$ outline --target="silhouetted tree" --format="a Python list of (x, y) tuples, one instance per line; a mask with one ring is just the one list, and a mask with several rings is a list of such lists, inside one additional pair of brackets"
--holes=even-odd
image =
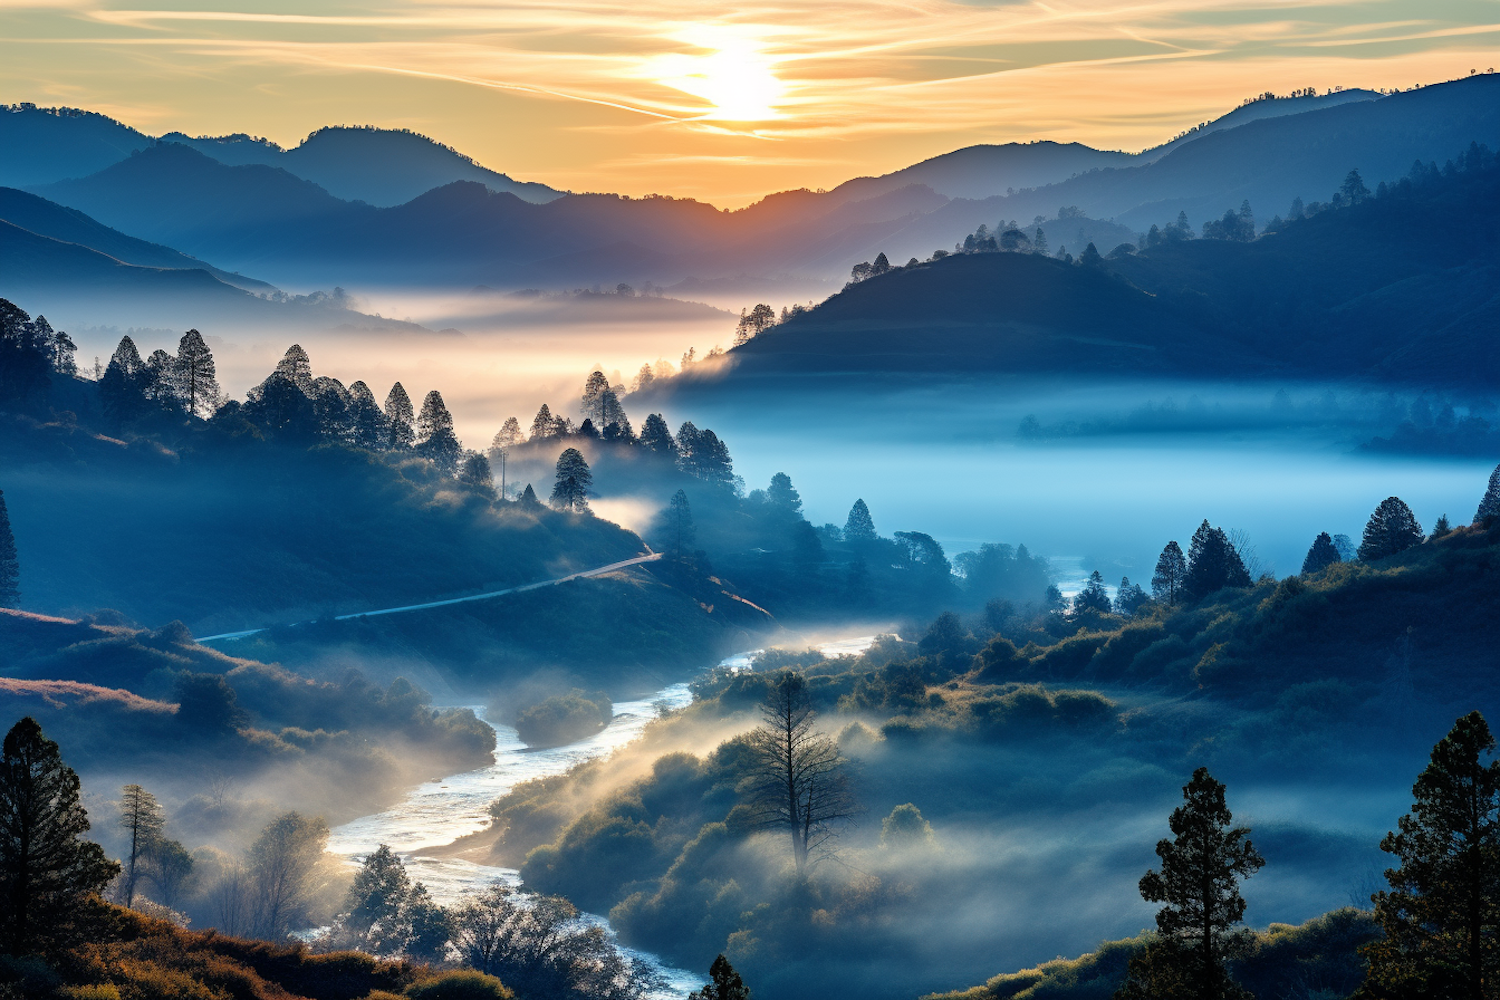
[(8, 300), (0, 299), (0, 405), (12, 409), (24, 408), (41, 399), (50, 383), (52, 343), (43, 343), (37, 327), (26, 312)]
[(1500, 464), (1491, 474), (1486, 491), (1481, 500), (1474, 519), (1474, 524), (1483, 524), (1495, 518), (1500, 516)]
[(1301, 571), (1303, 575), (1307, 575), (1318, 572), (1333, 564), (1342, 561), (1330, 535), (1326, 532), (1321, 532), (1315, 539), (1304, 560)]
[(1456, 721), (1450, 733), (1433, 749), (1430, 761), (1413, 786), (1413, 808), (1381, 842), (1381, 849), (1397, 858), (1398, 866), (1385, 872), (1390, 888), (1373, 895), (1375, 918), (1385, 935), (1367, 947), (1368, 973), (1362, 995), (1380, 999), (1443, 997), (1490, 1000), (1500, 987), (1500, 955), (1493, 946), (1494, 928), (1500, 924), (1500, 763), (1494, 759), (1496, 744), (1486, 722), (1477, 711)]
[(245, 404), (242, 411), (246, 419), (276, 438), (295, 443), (310, 443), (316, 440), (321, 430), (315, 402), (287, 377), (279, 373), (274, 373), (258, 387), (259, 392)]
[(679, 489), (670, 500), (667, 515), (667, 530), (669, 542), (669, 555), (674, 561), (683, 562), (691, 551), (696, 539), (695, 530), (688, 498), (684, 490)]
[(1113, 610), (1112, 602), (1108, 595), (1101, 573), (1096, 569), (1091, 574), (1085, 585), (1073, 599), (1072, 610), (1075, 615), (1087, 612), (1107, 614)]
[(513, 416), (506, 419), (492, 441), (491, 450), (506, 451), (525, 442), (525, 437), (520, 427), (518, 419)]
[(677, 434), (678, 464), (685, 471), (708, 482), (723, 486), (731, 486), (733, 481), (733, 468), (728, 449), (711, 429), (699, 430), (688, 420), (682, 424)]
[(1079, 262), (1081, 266), (1092, 267), (1100, 267), (1103, 263), (1103, 259), (1092, 242), (1089, 242), (1079, 257)]
[(723, 954), (719, 954), (711, 965), (709, 973), (709, 982), (700, 989), (689, 994), (688, 1000), (750, 1000), (751, 992)]
[(581, 452), (573, 448), (567, 448), (558, 458), (555, 469), (556, 481), (550, 499), (554, 509), (580, 512), (588, 512), (587, 496), (592, 484), (592, 474)]
[(353, 398), (339, 380), (326, 376), (314, 378), (312, 398), (317, 417), (320, 437), (325, 441), (343, 443), (353, 443), (355, 436), (353, 407)]
[(484, 454), (477, 452), (467, 452), (459, 467), (458, 479), (465, 485), (493, 496), (494, 492), (493, 475), (489, 461)]
[(1128, 576), (1123, 576), (1117, 592), (1114, 604), (1116, 613), (1125, 616), (1133, 615), (1149, 599), (1143, 588), (1130, 582)]
[(352, 442), (357, 447), (374, 451), (388, 449), (391, 444), (391, 428), (389, 420), (378, 404), (367, 384), (362, 381), (356, 381), (348, 388)]
[(592, 418), (585, 418), (579, 427), (577, 432), (578, 436), (588, 439), (597, 440), (600, 438), (600, 434), (593, 421)]
[(178, 394), (175, 358), (164, 350), (156, 349), (146, 361), (145, 396), (160, 409), (171, 412), (180, 411), (183, 402)]
[(91, 828), (81, 801), (78, 775), (62, 761), (58, 745), (45, 737), (35, 719), (24, 717), (7, 732), (0, 755), (0, 901), (0, 944), (10, 956), (30, 954), (67, 934), (86, 899), (96, 895), (120, 872), (119, 864), (108, 859), (100, 846), (81, 838)]
[(128, 335), (121, 338), (99, 383), (100, 400), (107, 417), (117, 424), (133, 419), (143, 411), (147, 376), (146, 367), (133, 340)]
[(190, 329), (184, 334), (179, 343), (174, 369), (177, 394), (190, 415), (209, 416), (216, 407), (219, 399), (220, 389), (216, 379), (216, 365), (210, 350), (197, 329)]
[(1174, 810), (1168, 822), (1174, 839), (1158, 841), (1156, 852), (1161, 861), (1161, 871), (1149, 870), (1139, 883), (1140, 894), (1147, 902), (1164, 904), (1155, 917), (1159, 933), (1176, 946), (1167, 953), (1177, 960), (1182, 977), (1193, 984), (1195, 998), (1213, 998), (1249, 995), (1230, 981), (1226, 965), (1227, 939), (1235, 925), (1242, 921), (1246, 904), (1239, 892), (1239, 881), (1255, 874), (1266, 862), (1250, 843), (1248, 827), (1231, 827), (1232, 817), (1225, 800), (1225, 786), (1213, 779), (1206, 768), (1199, 767), (1183, 790), (1185, 803)]
[(1196, 531), (1190, 545), (1183, 591), (1191, 599), (1196, 600), (1227, 587), (1248, 587), (1251, 583), (1249, 573), (1224, 530), (1212, 526), (1205, 520)]
[(153, 854), (156, 843), (161, 839), (164, 828), (164, 820), (161, 808), (154, 796), (138, 784), (130, 784), (123, 787), (119, 823), (128, 840), (128, 850), (123, 861), (123, 889), (126, 907), (133, 907), (139, 881), (145, 873), (147, 859)]
[(845, 541), (856, 543), (872, 541), (878, 536), (868, 507), (863, 499), (857, 499), (852, 506), (843, 530), (843, 537)]
[(783, 473), (774, 474), (769, 484), (766, 494), (767, 501), (774, 508), (790, 514), (799, 514), (802, 506), (800, 495), (791, 482), (790, 477)]
[(602, 371), (596, 369), (588, 375), (582, 393), (580, 405), (583, 417), (593, 421), (594, 426), (601, 427), (606, 424), (603, 400), (604, 394), (610, 392), (610, 383)]
[(763, 825), (787, 829), (791, 837), (792, 851), (798, 875), (805, 873), (810, 861), (829, 848), (840, 824), (853, 815), (857, 807), (849, 787), (845, 763), (834, 740), (814, 730), (815, 715), (805, 679), (799, 674), (786, 670), (772, 679), (762, 710), (762, 724), (749, 736), (757, 758), (753, 797)]
[(20, 568), (17, 550), (3, 491), (0, 491), (0, 607), (18, 608), (20, 600)]
[(454, 433), (453, 419), (445, 405), (440, 392), (432, 389), (426, 396), (415, 427), (418, 453), (432, 460), (437, 467), (449, 475), (454, 475), (463, 450)]
[(1187, 562), (1178, 543), (1174, 539), (1166, 545), (1157, 562), (1152, 581), (1153, 594), (1156, 599), (1174, 605), (1182, 595), (1187, 575)]
[(384, 412), (389, 430), (389, 447), (395, 451), (412, 447), (415, 439), (414, 423), (414, 408), (409, 396), (400, 382), (396, 382), (389, 392), (384, 404)]
[(640, 445), (645, 449), (663, 456), (674, 457), (678, 448), (669, 428), (661, 414), (650, 414), (644, 422), (640, 436)]
[[(743, 311), (737, 326), (734, 342), (735, 346), (742, 345), (776, 324), (777, 318), (774, 309), (768, 304), (760, 303), (747, 313)], [(877, 263), (886, 259), (882, 253)], [(888, 262), (885, 269), (889, 269)]]
[(1367, 523), (1357, 557), (1365, 562), (1393, 555), (1421, 542), (1424, 536), (1422, 529), (1409, 507), (1397, 497), (1390, 497), (1380, 503)]
[(76, 376), (78, 372), (76, 358), (77, 346), (66, 332), (58, 330), (54, 332), (51, 344), (51, 355), (50, 360), (53, 371), (63, 376)]
[(1351, 206), (1360, 204), (1370, 198), (1370, 193), (1357, 168), (1350, 171), (1343, 182), (1339, 191), (1344, 203)]
[(519, 502), (523, 507), (530, 508), (539, 508), (541, 504), (533, 489), (532, 485), (528, 483), (522, 493)]
[(557, 423), (552, 414), (548, 405), (543, 403), (531, 424), (529, 440), (535, 442), (547, 440), (557, 436)]
[(1044, 231), (1040, 225), (1038, 225), (1035, 235), (1031, 242), (1031, 248), (1034, 253), (1044, 256), (1047, 255), (1049, 247)]
[(286, 352), (273, 371), (273, 375), (279, 375), (291, 381), (297, 388), (310, 397), (313, 393), (313, 381), (309, 355), (299, 344), (293, 344)]
[(195, 859), (179, 841), (159, 837), (151, 847), (150, 864), (146, 874), (155, 888), (155, 901), (170, 908), (174, 908), (182, 897), (190, 891), (195, 881)]

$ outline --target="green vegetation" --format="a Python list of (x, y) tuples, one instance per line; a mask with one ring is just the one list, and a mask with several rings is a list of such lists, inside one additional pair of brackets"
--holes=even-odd
[(590, 693), (575, 689), (565, 694), (555, 695), (518, 713), (515, 720), (515, 726), (522, 740), (530, 746), (554, 746), (575, 742), (601, 731), (613, 719), (613, 704), (605, 692)]

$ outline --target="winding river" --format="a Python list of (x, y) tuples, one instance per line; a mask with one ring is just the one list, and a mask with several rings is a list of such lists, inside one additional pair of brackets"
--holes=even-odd
[[(472, 706), (477, 716), (495, 730), (497, 743), (493, 765), (421, 784), (399, 804), (387, 810), (346, 823), (332, 830), (327, 850), (356, 864), (382, 843), (401, 854), (413, 879), (424, 883), (436, 901), (450, 905), (484, 885), (497, 880), (520, 885), (519, 873), (514, 869), (483, 865), (458, 857), (432, 856), (427, 852), (489, 827), (488, 805), (526, 780), (560, 774), (586, 760), (606, 756), (638, 737), (661, 706), (670, 710), (691, 704), (692, 694), (684, 682), (663, 689), (647, 700), (615, 703), (613, 720), (604, 730), (582, 741), (555, 748), (529, 748), (513, 728), (487, 719), (483, 707)], [(682, 998), (703, 984), (702, 975), (669, 967), (650, 954), (628, 949), (628, 953), (657, 967), (668, 983), (660, 999)], [(605, 918), (589, 914), (586, 918), (607, 927)]]
[[(613, 720), (604, 730), (582, 741), (555, 748), (530, 748), (521, 741), (515, 729), (487, 718), (483, 706), (468, 706), (495, 731), (497, 744), (492, 765), (421, 784), (396, 806), (333, 828), (327, 850), (356, 865), (383, 843), (401, 855), (413, 879), (423, 882), (438, 902), (450, 905), (494, 880), (521, 885), (517, 870), (480, 864), (433, 850), (489, 827), (488, 805), (525, 781), (560, 774), (584, 761), (606, 756), (637, 738), (659, 711), (686, 707), (693, 699), (687, 682), (668, 686), (645, 700), (615, 703)], [(625, 948), (632, 957), (651, 963), (667, 981), (657, 1000), (681, 1000), (704, 983), (702, 974), (667, 966), (651, 953)], [(874, 639), (870, 634), (813, 644), (827, 656), (861, 653)], [(759, 649), (725, 658), (721, 665), (742, 669), (750, 666)], [(608, 928), (605, 917), (587, 914), (583, 918)]]

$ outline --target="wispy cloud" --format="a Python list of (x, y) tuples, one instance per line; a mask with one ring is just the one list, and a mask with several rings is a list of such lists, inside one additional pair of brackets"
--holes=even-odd
[[(416, 0), (315, 0), (291, 13), (188, 1), (171, 9), (113, 6), (106, 0), (0, 0), (0, 84), (97, 95), (95, 103), (161, 109), (174, 81), (184, 116), (202, 122), (255, 87), (296, 94), (303, 109), (342, 108), (341, 120), (432, 122), (445, 142), (476, 134), (463, 117), (494, 114), (485, 92), (536, 105), (506, 104), (507, 170), (520, 152), (540, 169), (595, 172), (624, 159), (668, 177), (688, 167), (730, 173), (850, 160), (850, 144), (900, 157), (925, 135), (930, 144), (1050, 137), (1141, 148), (1245, 93), (1312, 85), (1390, 85), (1463, 72), (1499, 32), (1489, 0), (1458, 0), (1440, 7), (1411, 0), (1328, 0), (1313, 7), (1299, 0), (1044, 0), (986, 5), (945, 0), (848, 0), (800, 5), (764, 0), (711, 11), (691, 0), (644, 0), (640, 3)], [(583, 135), (614, 146), (578, 156)], [(285, 105), (257, 116), (264, 120), (297, 118)], [(225, 117), (221, 131), (249, 127)], [(796, 146), (772, 152), (765, 139)]]

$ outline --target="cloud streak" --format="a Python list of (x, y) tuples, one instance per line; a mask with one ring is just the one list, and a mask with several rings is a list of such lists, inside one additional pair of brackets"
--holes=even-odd
[[(696, 193), (736, 199), (736, 178), (782, 176), (794, 161), (845, 162), (854, 146), (885, 169), (968, 142), (1045, 137), (1132, 148), (1146, 147), (1253, 92), (1310, 85), (1391, 86), (1462, 74), (1497, 40), (1492, 8), (1472, 0), (1437, 8), (1410, 0), (1335, 0), (1315, 6), (1284, 0), (1245, 4), (1228, 0), (1049, 0), (989, 5), (936, 0), (853, 0), (815, 5), (752, 2), (706, 16), (701, 5), (684, 0), (556, 5), (520, 0), (485, 5), (421, 0), (366, 0), (339, 6), (316, 0), (294, 13), (232, 10), (219, 3), (160, 10), (79, 0), (0, 0), (0, 78), (17, 99), (92, 94), (112, 107), (173, 108), (205, 131), (258, 130), (292, 142), (314, 108), (344, 109), (337, 119), (419, 127), (509, 172), (562, 171), (545, 179), (587, 187), (631, 187), (638, 175), (605, 179), (602, 166), (628, 157), (667, 182), (708, 159), (724, 165), (698, 177)], [(256, 108), (254, 124), (225, 115), (252, 90), (297, 95), (299, 107)], [(494, 160), (500, 143), (464, 141), (499, 116), (507, 133), (506, 160)], [(757, 164), (757, 151), (768, 138), (797, 146)]]

